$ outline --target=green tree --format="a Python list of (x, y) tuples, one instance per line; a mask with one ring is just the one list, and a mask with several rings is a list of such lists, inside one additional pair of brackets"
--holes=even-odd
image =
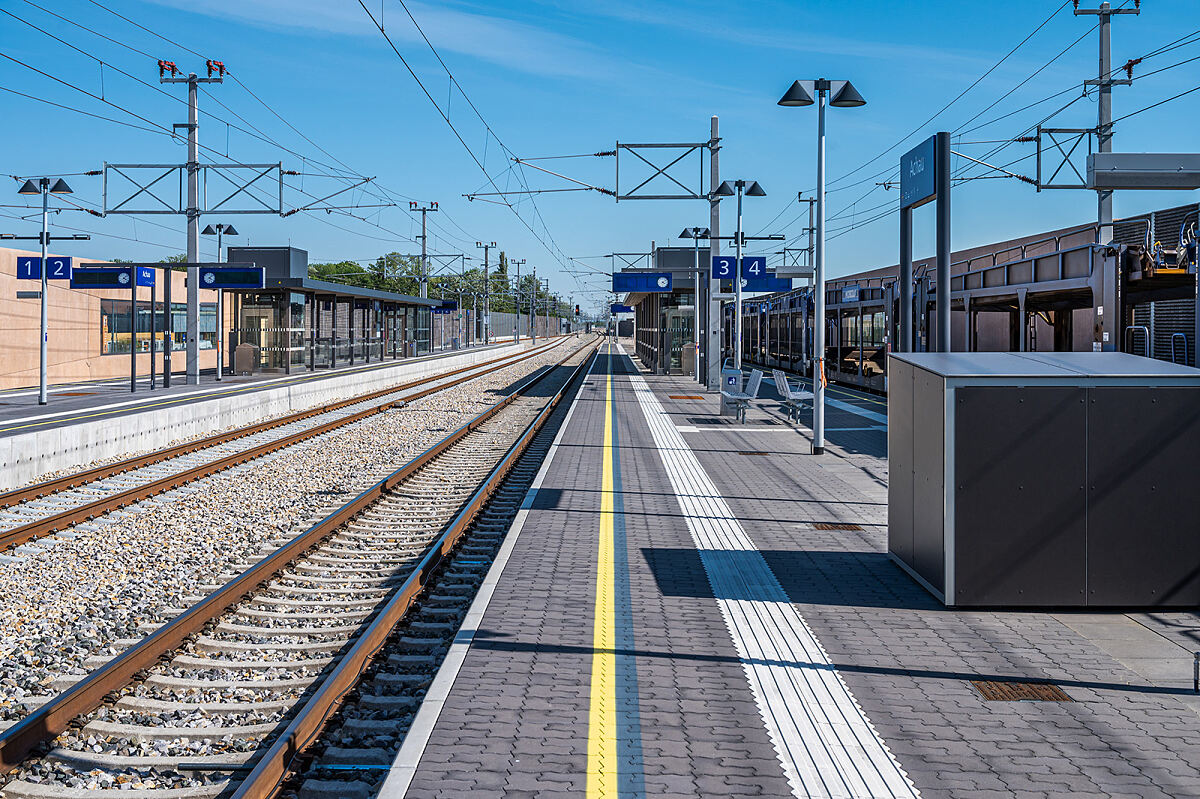
[(343, 283), (351, 285), (360, 285), (353, 280), (366, 278), (367, 271), (354, 261), (343, 261), (341, 262), (311, 263), (308, 267), (308, 273), (310, 278), (321, 281)]

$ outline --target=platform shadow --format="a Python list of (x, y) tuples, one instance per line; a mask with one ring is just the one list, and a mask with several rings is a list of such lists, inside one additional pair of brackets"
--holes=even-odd
[[(754, 573), (752, 559), (763, 558), (791, 603), (805, 605), (864, 607), (944, 612), (944, 607), (901, 569), (883, 552), (802, 550), (711, 550), (712, 562), (737, 569), (739, 561), (746, 561), (746, 573)], [(642, 555), (660, 590), (665, 596), (718, 599), (741, 601), (771, 601), (775, 595), (744, 581), (727, 581), (737, 586), (737, 590), (717, 595), (708, 580), (701, 550), (689, 548), (641, 548)]]

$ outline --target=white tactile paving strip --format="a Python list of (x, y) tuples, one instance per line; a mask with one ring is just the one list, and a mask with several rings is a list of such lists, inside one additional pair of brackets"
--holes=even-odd
[(795, 796), (840, 799), (920, 796), (917, 790), (863, 712), (810, 629), (655, 395), (640, 375), (629, 376), (703, 564), (767, 730)]

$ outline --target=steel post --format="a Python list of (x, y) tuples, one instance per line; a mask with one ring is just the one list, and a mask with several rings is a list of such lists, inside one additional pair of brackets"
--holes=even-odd
[[(215, 346), (217, 358), (216, 373), (216, 381), (223, 381), (223, 356), (224, 352), (223, 341), (223, 289), (217, 289), (215, 331)], [(222, 237), (224, 225), (216, 225), (218, 249), (217, 258), (219, 264), (222, 260)]]
[(41, 265), (39, 369), (39, 405), (46, 405), (48, 401), (48, 314), (47, 302), (48, 282), (48, 212), (49, 178), (41, 178), (40, 185), (42, 200), (42, 229), (40, 239)]
[(737, 206), (735, 242), (734, 299), (733, 341), (734, 351), (734, 368), (740, 370), (742, 366), (742, 357), (743, 337), (741, 272), (742, 252), (742, 215), (743, 183), (739, 180), (737, 186)]
[(937, 185), (936, 212), (936, 237), (937, 241), (936, 264), (937, 294), (937, 352), (951, 351), (951, 221), (951, 153), (949, 132), (937, 132), (936, 137), (935, 158), (937, 163), (935, 173)]
[(199, 262), (199, 238), (200, 234), (198, 126), (198, 84), (195, 74), (190, 74), (188, 82), (188, 104), (189, 108), (187, 173), (188, 177), (186, 218), (187, 222), (187, 273), (188, 277), (186, 291), (186, 368), (187, 382), (194, 385), (199, 384), (199, 293), (198, 270), (190, 265)]
[(912, 207), (901, 207), (899, 239), (900, 245), (900, 302), (899, 317), (900, 321), (899, 338), (896, 349), (902, 352), (911, 352), (913, 348), (912, 328), (913, 320), (913, 274), (912, 251)]
[(822, 88), (818, 92), (818, 127), (817, 160), (816, 234), (814, 276), (814, 316), (813, 331), (814, 335), (813, 386), (813, 433), (812, 454), (824, 453), (824, 414), (825, 392), (824, 364), (825, 354), (825, 224), (826, 220), (825, 137), (826, 89)]
[[(707, 341), (706, 352), (707, 386), (709, 390), (716, 391), (721, 388), (721, 328), (722, 318), (720, 300), (715, 298), (719, 291), (719, 281), (712, 279), (711, 270), (705, 270), (708, 276), (704, 281), (707, 288), (706, 295), (706, 315)], [(720, 198), (715, 193), (721, 183), (719, 163), (719, 134), (718, 117), (714, 115), (711, 119), (710, 138), (710, 190), (709, 194), (710, 212), (710, 256), (720, 256)]]

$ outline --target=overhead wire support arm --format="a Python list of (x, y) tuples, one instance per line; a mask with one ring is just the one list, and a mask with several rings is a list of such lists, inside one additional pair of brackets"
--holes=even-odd
[(512, 195), (532, 195), (546, 193), (588, 191), (595, 191), (612, 196), (616, 193), (604, 188), (592, 186), (543, 189), (517, 190), (493, 192), (478, 192), (461, 195), (470, 201), (489, 196), (497, 196), (506, 197)]
[(1001, 173), (1009, 177), (1015, 178), (1023, 182), (1036, 186), (1038, 185), (1037, 181), (1031, 178), (1012, 172), (1000, 167), (989, 164), (986, 162), (952, 150), (951, 153), (959, 157)]
[(513, 157), (511, 160), (516, 163), (530, 167), (579, 185), (586, 188), (615, 196), (614, 192), (587, 183), (536, 165), (529, 163), (524, 159)]
[(372, 176), (356, 182), (326, 196), (315, 200), (307, 205), (281, 213), (281, 217), (286, 217), (291, 215), (300, 211), (311, 210), (316, 205), (374, 180)]

